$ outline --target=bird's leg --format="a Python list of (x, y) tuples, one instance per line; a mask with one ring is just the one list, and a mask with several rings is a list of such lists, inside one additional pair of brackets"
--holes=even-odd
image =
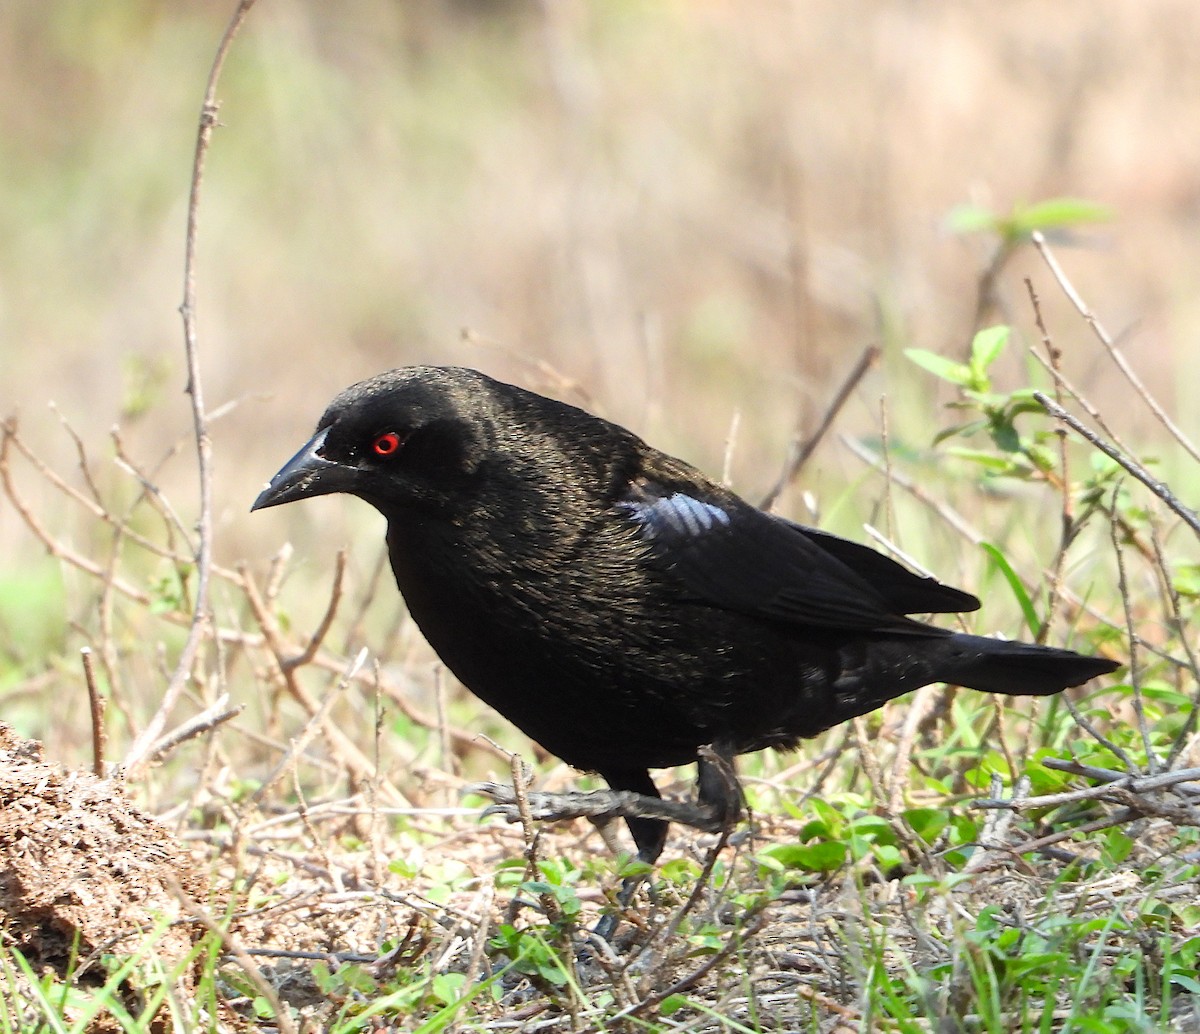
[[(636, 846), (638, 859), (652, 866), (663, 851), (670, 824), (661, 818), (624, 813), (624, 819)], [(660, 792), (650, 776), (647, 769), (630, 771), (607, 771), (601, 773), (614, 792), (638, 794), (644, 802), (662, 801)], [(602, 916), (594, 929), (595, 935), (610, 942), (616, 931), (620, 915), (630, 906), (639, 885), (644, 881), (644, 874), (624, 877), (617, 899), (620, 910)]]
[[(689, 822), (695, 818), (696, 805), (663, 800), (648, 771), (643, 770), (608, 770), (599, 772), (612, 789), (587, 792), (571, 791), (560, 793), (530, 792), (525, 794), (531, 817), (542, 822), (582, 817), (587, 818), (602, 831), (618, 818), (624, 818), (635, 843), (638, 859), (652, 865), (662, 853), (671, 819)], [(466, 792), (488, 796), (494, 801), (483, 814), (501, 814), (510, 822), (521, 821), (515, 788), (511, 784), (481, 783), (467, 787)], [(617, 898), (622, 910), (630, 904), (642, 876), (626, 877)], [(594, 932), (605, 940), (611, 939), (619, 918), (614, 914), (602, 917)]]
[[(638, 859), (652, 865), (663, 851), (670, 822), (675, 822), (714, 834), (728, 828), (741, 814), (743, 799), (729, 751), (716, 747), (700, 747), (698, 761), (698, 803), (663, 800), (647, 770), (609, 770), (600, 772), (612, 789), (586, 792), (570, 791), (560, 793), (530, 792), (526, 794), (531, 816), (540, 822), (584, 817), (599, 826), (624, 817), (637, 848)], [(493, 802), (483, 814), (501, 814), (510, 822), (521, 821), (515, 790), (510, 784), (481, 783), (468, 786), (466, 792), (489, 796)], [(629, 904), (642, 877), (629, 877), (624, 880), (617, 900), (623, 909)], [(609, 940), (617, 924), (616, 915), (603, 917), (595, 932)]]
[(715, 826), (715, 831), (723, 830), (733, 825), (742, 814), (744, 807), (744, 797), (735, 769), (732, 752), (716, 744), (699, 748), (698, 773), (698, 792), (699, 806), (707, 812)]

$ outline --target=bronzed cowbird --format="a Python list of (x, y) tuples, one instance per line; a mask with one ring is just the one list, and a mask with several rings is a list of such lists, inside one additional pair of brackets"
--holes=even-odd
[[(871, 548), (762, 512), (689, 465), (647, 445), (630, 431), (586, 412), (465, 368), (423, 366), (393, 370), (350, 387), (332, 400), (310, 441), (272, 478), (253, 510), (338, 491), (361, 497), (386, 516), (389, 560), (408, 609), (432, 647), (461, 682), (550, 752), (577, 768), (598, 773), (612, 786), (642, 859), (653, 862), (663, 849), (669, 816), (701, 825), (723, 822), (741, 803), (719, 760), (768, 747), (786, 748), (928, 683), (943, 682), (1001, 694), (1049, 695), (1115, 669), (1117, 662), (1058, 649), (952, 632), (905, 616), (975, 610), (979, 599), (908, 570)], [(699, 761), (699, 805), (654, 811), (659, 794), (648, 770)]]

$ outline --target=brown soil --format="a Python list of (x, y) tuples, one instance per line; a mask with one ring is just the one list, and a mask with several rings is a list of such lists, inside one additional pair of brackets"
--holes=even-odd
[[(179, 920), (186, 899), (205, 901), (206, 879), (166, 827), (140, 813), (127, 799), (119, 782), (79, 772), (67, 772), (43, 759), (40, 743), (23, 739), (0, 722), (0, 937), (19, 950), (36, 971), (49, 967), (62, 974), (71, 965), (78, 979), (104, 954), (129, 955), (153, 937), (155, 954), (170, 964), (185, 958), (197, 933), (194, 923)], [(105, 974), (96, 966), (95, 979), (103, 981)]]

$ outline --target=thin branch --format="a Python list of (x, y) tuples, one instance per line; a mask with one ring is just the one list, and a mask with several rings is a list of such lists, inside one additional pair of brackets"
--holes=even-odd
[(792, 444), (792, 453), (779, 478), (758, 505), (761, 509), (770, 510), (778, 497), (795, 479), (804, 465), (828, 432), (851, 394), (881, 354), (878, 346), (867, 346), (862, 353), (830, 404), (816, 430), (808, 440), (802, 443), (795, 439)]
[[(288, 692), (304, 709), (310, 717), (317, 715), (321, 708), (299, 681), (296, 670), (286, 668), (285, 645), (276, 621), (267, 608), (249, 571), (243, 565), (241, 569), (241, 584), (256, 620), (263, 633), (266, 645), (274, 657), (280, 675)], [(320, 726), (331, 749), (357, 779), (368, 781), (376, 775), (375, 766), (349, 737), (334, 722), (323, 720)], [(392, 800), (404, 798), (389, 781), (382, 781), (381, 786)], [(360, 675), (359, 666), (350, 665), (347, 677), (351, 681)]]
[(288, 749), (251, 797), (254, 801), (261, 802), (273, 786), (304, 751), (317, 733), (325, 728), (332, 707), (351, 683), (366, 661), (368, 650), (364, 646), (349, 665), (343, 676), (312, 713), (301, 732), (291, 740)]
[(1200, 783), (1180, 782), (1184, 780), (1200, 779), (1200, 768), (1179, 769), (1152, 776), (1133, 777), (1127, 772), (1084, 764), (1073, 760), (1045, 757), (1040, 763), (1048, 768), (1103, 782), (1112, 782), (1131, 778), (1130, 787), (1140, 793), (1169, 787), (1172, 791), (1192, 796), (1200, 796)]
[(759, 912), (752, 915), (746, 926), (732, 934), (717, 952), (708, 957), (691, 972), (668, 986), (655, 990), (641, 1001), (614, 1014), (603, 1027), (588, 1027), (584, 1034), (590, 1034), (611, 1028), (608, 1024), (628, 1018), (633, 1018), (654, 1008), (673, 995), (689, 990), (718, 965), (758, 934), (766, 923), (766, 916)]
[[(1053, 623), (1056, 610), (1060, 601), (1060, 591), (1068, 549), (1079, 529), (1075, 522), (1073, 501), (1070, 488), (1070, 457), (1065, 430), (1059, 427), (1056, 431), (1059, 448), (1061, 506), (1060, 539), (1053, 563), (1047, 593), (1045, 617), (1037, 634), (1037, 643), (1044, 643)], [(1062, 353), (1054, 344), (1044, 321), (1039, 299), (1030, 278), (1024, 280), (1048, 364), (1056, 374), (1060, 371)], [(1061, 405), (1063, 400), (1061, 381), (1055, 377), (1055, 400)]]
[(1119, 594), (1123, 604), (1126, 623), (1128, 647), (1128, 681), (1133, 691), (1132, 702), (1145, 754), (1149, 774), (1153, 776), (1158, 772), (1158, 763), (1146, 718), (1142, 689), (1141, 667), (1138, 651), (1139, 639), (1127, 575), (1124, 552), (1118, 529), (1117, 515), (1120, 482), (1113, 488), (1110, 509), (1110, 536), (1117, 564)]
[[(1099, 428), (1117, 448), (1127, 453), (1133, 452), (1108, 424), (1099, 409), (1058, 369), (1034, 349), (1030, 349), (1030, 355), (1048, 371), (1054, 380), (1056, 402), (1061, 405), (1063, 392), (1069, 395), (1088, 415)], [(1124, 516), (1118, 515), (1117, 519), (1122, 533), (1146, 560), (1152, 561), (1151, 549), (1143, 540), (1141, 533)], [(1077, 534), (1082, 518), (1078, 518), (1072, 530), (1072, 534)], [(1065, 439), (1059, 439), (1065, 449)], [(1067, 487), (1064, 480), (1062, 487), (1065, 492)]]
[(296, 1034), (297, 1030), (289, 1006), (282, 1001), (271, 984), (263, 975), (239, 940), (224, 926), (213, 918), (209, 912), (182, 889), (180, 885), (171, 880), (170, 888), (183, 909), (197, 922), (204, 926), (211, 934), (219, 940), (224, 951), (236, 960), (248, 979), (268, 1004), (280, 1034)]
[(1076, 418), (1041, 392), (1034, 392), (1033, 396), (1048, 414), (1065, 423), (1096, 448), (1110, 458), (1146, 487), (1174, 512), (1200, 537), (1200, 516), (1180, 502), (1165, 484), (1152, 477), (1146, 469), (1085, 426)]
[(187, 637), (160, 705), (151, 721), (138, 737), (125, 760), (131, 770), (142, 761), (161, 734), (168, 715), (191, 677), (196, 656), (210, 624), (209, 595), (213, 534), (211, 448), (201, 382), (196, 312), (196, 253), (199, 219), (199, 207), (205, 162), (219, 108), (216, 98), (217, 86), (224, 63), (236, 36), (255, 0), (240, 0), (218, 46), (208, 80), (199, 120), (188, 206), (184, 269), (184, 295), (180, 310), (183, 323), (185, 351), (188, 375), (185, 391), (190, 397), (198, 461), (200, 505), (198, 542), (196, 550), (197, 584), (192, 619)]
[(185, 742), (210, 731), (241, 714), (245, 708), (244, 704), (229, 706), (229, 694), (221, 694), (214, 703), (204, 710), (186, 721), (174, 730), (161, 738), (150, 748), (146, 758), (147, 762), (156, 762)]
[(1079, 709), (1074, 701), (1069, 695), (1064, 694), (1060, 697), (1076, 724), (1095, 739), (1102, 746), (1122, 761), (1130, 772), (1141, 774), (1140, 766), (1136, 764), (1123, 748), (1101, 732)]
[(1032, 235), (1032, 241), (1065, 294), (1091, 328), (1129, 383), (1146, 404), (1153, 414), (1174, 438), (1196, 461), (1200, 462), (1200, 451), (1169, 417), (1146, 388), (1107, 332), (1072, 285), (1048, 247), (1042, 233), (1036, 230)]
[(336, 614), (342, 596), (347, 559), (347, 550), (343, 547), (337, 553), (333, 586), (325, 612), (315, 631), (303, 651), (299, 654), (281, 663), (284, 671), (290, 671), (310, 663), (329, 632)]
[(983, 534), (974, 527), (960, 514), (947, 504), (929, 494), (912, 478), (900, 471), (890, 467), (883, 457), (849, 436), (842, 435), (840, 441), (859, 459), (883, 475), (888, 482), (897, 484), (934, 512), (948, 525), (968, 542), (978, 545), (985, 541)]
[(1164, 767), (1170, 771), (1195, 732), (1200, 714), (1200, 665), (1190, 636), (1185, 633), (1180, 596), (1169, 569), (1158, 530), (1158, 521), (1152, 518), (1150, 526), (1151, 540), (1167, 597), (1170, 603), (1171, 623), (1187, 656), (1188, 663), (1185, 669), (1191, 676), (1196, 687), (1193, 692), (1191, 706), (1188, 710), (1187, 718), (1177, 734), (1168, 755)]
[[(107, 576), (105, 570), (93, 561), (55, 539), (40, 522), (29, 505), (19, 493), (12, 478), (8, 452), (10, 442), (22, 449), (17, 432), (17, 421), (11, 417), (0, 426), (0, 480), (5, 494), (35, 537), (41, 542), (50, 555), (100, 580), (104, 580)], [(150, 596), (125, 582), (114, 578), (112, 582), (114, 588), (123, 595), (140, 604), (149, 605)]]
[(91, 722), (93, 753), (93, 774), (101, 778), (104, 774), (104, 760), (106, 740), (106, 732), (104, 723), (105, 701), (101, 695), (97, 686), (92, 658), (92, 650), (88, 647), (83, 647), (80, 651), (86, 686), (88, 694)]
[(1141, 813), (1131, 808), (1124, 808), (1109, 816), (1103, 817), (1078, 826), (1060, 830), (1042, 837), (1016, 845), (1011, 850), (1013, 855), (1020, 855), (1042, 850), (1053, 845), (1078, 835), (1085, 835), (1105, 829), (1122, 825), (1143, 817)]
[[(510, 770), (513, 791), (520, 822), (524, 847), (523, 853), (526, 864), (523, 882), (528, 883), (536, 880), (538, 875), (538, 849), (540, 841), (540, 830), (534, 821), (528, 794), (532, 770), (516, 752), (510, 755)], [(557, 925), (563, 921), (563, 912), (550, 893), (544, 892), (539, 895), (539, 900), (544, 913), (551, 922)], [(511, 926), (515, 922), (523, 902), (519, 893), (513, 896), (506, 910), (505, 922)]]

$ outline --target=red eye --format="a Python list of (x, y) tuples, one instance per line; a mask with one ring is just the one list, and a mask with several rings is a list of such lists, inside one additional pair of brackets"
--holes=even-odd
[(373, 444), (373, 451), (380, 456), (389, 456), (395, 453), (404, 442), (400, 435), (394, 432), (388, 432), (376, 438)]

